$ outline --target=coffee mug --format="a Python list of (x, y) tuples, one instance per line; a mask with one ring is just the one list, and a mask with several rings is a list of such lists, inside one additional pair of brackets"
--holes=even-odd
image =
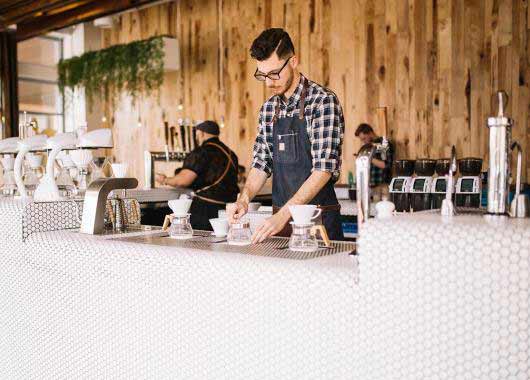
[(217, 237), (224, 237), (226, 236), (228, 232), (229, 226), (228, 220), (224, 218), (212, 218), (214, 219), (209, 219), (209, 221), (214, 231), (214, 235)]
[(317, 205), (292, 205), (288, 207), (294, 222), (294, 223), (298, 225), (303, 224), (307, 224), (318, 217), (319, 217), (322, 211), (321, 209), (317, 209)]

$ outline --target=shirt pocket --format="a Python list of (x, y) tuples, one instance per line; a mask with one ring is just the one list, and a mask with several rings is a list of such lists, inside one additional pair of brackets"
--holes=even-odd
[(277, 134), (277, 145), (275, 150), (275, 154), (277, 154), (277, 159), (279, 163), (290, 164), (296, 164), (299, 158), (298, 133), (292, 132), (293, 133), (281, 134)]

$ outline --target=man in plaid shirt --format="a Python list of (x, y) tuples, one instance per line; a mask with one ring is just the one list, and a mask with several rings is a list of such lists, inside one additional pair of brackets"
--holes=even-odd
[(291, 39), (283, 29), (274, 28), (263, 31), (254, 41), (250, 50), (257, 63), (255, 78), (264, 82), (273, 95), (264, 103), (260, 110), (257, 137), (254, 145), (252, 167), (245, 185), (236, 204), (226, 210), (231, 221), (240, 219), (248, 211), (248, 204), (264, 185), (268, 177), (273, 174), (273, 201), (274, 215), (262, 224), (253, 235), (253, 242), (261, 242), (271, 235), (290, 233), (285, 228), (291, 217), (288, 206), (310, 204), (318, 205), (322, 212), (322, 221), (332, 239), (339, 239), (343, 238), (340, 220), (340, 207), (336, 198), (333, 185), (340, 173), (342, 144), (344, 132), (344, 119), (341, 106), (335, 94), (322, 86), (305, 78), (297, 69), (298, 61)]
[[(385, 160), (382, 160), (381, 153), (376, 153), (372, 159), (372, 162), (370, 176), (370, 186), (375, 187), (384, 184), (390, 184), (392, 173), (393, 155), (394, 151), (393, 144), (389, 141), (389, 148), (386, 154)], [(361, 140), (362, 146), (373, 143), (377, 144), (382, 142), (382, 137), (378, 137), (375, 133), (372, 127), (369, 124), (363, 123), (358, 126), (355, 132), (355, 136)]]

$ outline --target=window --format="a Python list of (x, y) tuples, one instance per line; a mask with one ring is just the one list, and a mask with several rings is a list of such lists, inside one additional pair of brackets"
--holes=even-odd
[(63, 38), (47, 36), (40, 36), (19, 43), (17, 47), (18, 52), (19, 100), (20, 123), (33, 119), (37, 121), (39, 132), (50, 130), (57, 132), (64, 132), (64, 104), (62, 96), (58, 88), (57, 64), (63, 56)]

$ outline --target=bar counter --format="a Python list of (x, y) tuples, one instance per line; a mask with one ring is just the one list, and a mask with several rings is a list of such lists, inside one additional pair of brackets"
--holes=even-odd
[[(489, 219), (479, 215), (459, 215), (447, 221), (432, 213), (401, 215), (386, 221), (371, 219), (361, 228), (356, 255), (343, 253), (303, 260), (140, 243), (127, 237), (161, 235), (159, 230), (95, 236), (78, 234), (75, 229), (29, 233), (24, 243), (20, 238), (28, 203), (2, 200), (0, 206), (2, 257), (0, 283), (0, 326), (3, 338), (0, 344), (0, 371), (4, 378), (69, 378), (246, 379), (411, 379), (504, 378), (527, 379), (530, 372), (529, 320), (530, 220)], [(64, 216), (79, 212), (72, 208)]]

